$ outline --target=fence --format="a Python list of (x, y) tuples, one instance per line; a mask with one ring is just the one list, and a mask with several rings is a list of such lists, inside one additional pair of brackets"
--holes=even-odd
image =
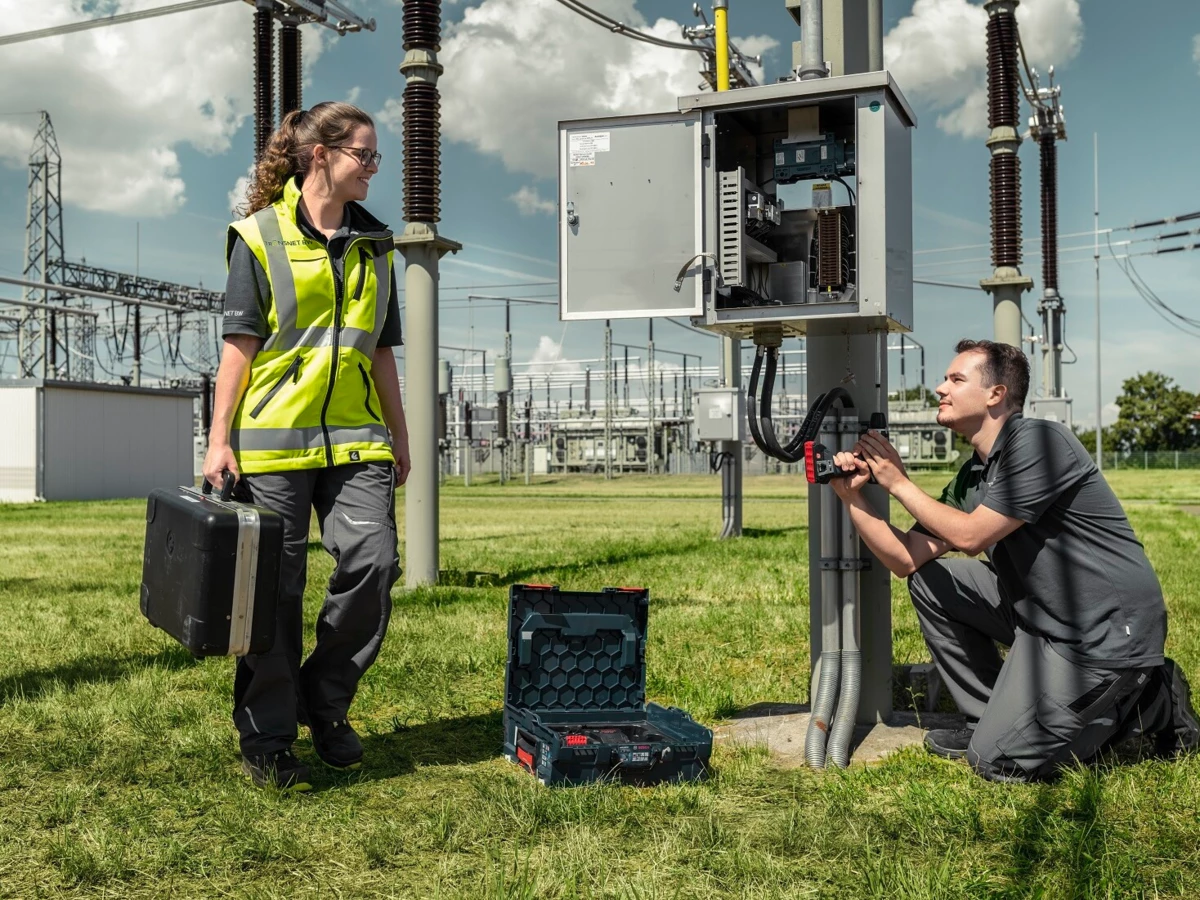
[[(1182, 451), (1147, 451), (1136, 450), (1130, 451), (1102, 452), (1102, 468), (1114, 470), (1133, 469), (1200, 469), (1200, 450)], [(1091, 455), (1095, 460), (1094, 451)]]

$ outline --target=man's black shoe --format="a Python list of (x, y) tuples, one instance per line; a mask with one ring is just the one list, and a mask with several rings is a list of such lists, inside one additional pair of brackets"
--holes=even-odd
[(328, 765), (341, 769), (354, 769), (360, 766), (363, 755), (363, 746), (357, 734), (345, 719), (323, 722), (313, 719), (310, 724), (314, 747), (319, 758)]
[(974, 731), (968, 728), (960, 729), (938, 729), (929, 731), (925, 736), (924, 745), (929, 752), (940, 757), (948, 759), (959, 759), (965, 757)]
[(1170, 693), (1172, 723), (1156, 735), (1156, 755), (1163, 758), (1175, 758), (1194, 751), (1200, 746), (1200, 721), (1192, 704), (1190, 687), (1178, 665), (1168, 658), (1160, 671)]
[(242, 757), (242, 768), (244, 773), (250, 777), (255, 785), (259, 787), (275, 786), (281, 790), (301, 792), (311, 790), (309, 767), (300, 762), (294, 755), (291, 749)]

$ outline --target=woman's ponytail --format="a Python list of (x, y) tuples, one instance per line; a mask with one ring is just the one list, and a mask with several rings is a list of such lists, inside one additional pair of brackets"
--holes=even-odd
[(319, 145), (330, 146), (343, 143), (358, 125), (374, 126), (374, 122), (366, 112), (350, 104), (338, 102), (323, 102), (307, 110), (293, 110), (286, 115), (277, 131), (272, 134), (255, 168), (244, 203), (235, 211), (241, 216), (249, 216), (276, 203), (282, 196), (286, 184), (292, 177), (306, 172), (311, 164), (313, 149)]

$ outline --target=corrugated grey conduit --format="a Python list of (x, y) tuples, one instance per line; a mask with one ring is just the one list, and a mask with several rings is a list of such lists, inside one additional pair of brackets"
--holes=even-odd
[[(822, 628), (821, 651), (816, 691), (813, 699), (805, 747), (805, 760), (811, 768), (822, 769), (826, 766), (827, 744), (838, 694), (839, 680), (842, 667), (840, 646), (841, 642), (840, 609), (841, 596), (839, 570), (823, 566), (821, 570), (821, 616)], [(842, 513), (842, 505), (830, 485), (820, 486), (820, 554), (823, 561), (839, 558), (839, 523)], [(828, 416), (821, 430), (836, 428), (836, 418)], [(840, 446), (836, 441), (830, 441), (831, 446)]]
[[(860, 644), (860, 570), (856, 568), (859, 558), (858, 536), (846, 508), (834, 497), (834, 502), (838, 508), (840, 527), (840, 586), (841, 590), (840, 627), (840, 681), (835, 716), (827, 747), (827, 764), (839, 768), (844, 768), (849, 764), (850, 747), (856, 722), (861, 687), (862, 663)], [(841, 423), (850, 424), (851, 430), (840, 428), (836, 446), (845, 451), (852, 450), (857, 439), (858, 416), (855, 410), (841, 410)]]

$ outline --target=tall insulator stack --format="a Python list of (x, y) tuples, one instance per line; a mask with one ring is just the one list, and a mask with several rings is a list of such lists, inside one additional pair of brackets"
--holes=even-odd
[(1043, 368), (1041, 395), (1050, 398), (1065, 397), (1062, 368), (1063, 364), (1065, 304), (1059, 292), (1058, 270), (1057, 211), (1057, 141), (1067, 139), (1064, 110), (1059, 102), (1060, 88), (1054, 84), (1054, 67), (1049, 68), (1050, 83), (1047, 88), (1040, 87), (1036, 72), (1032, 75), (1036, 106), (1030, 125), (1030, 135), (1038, 143), (1040, 160), (1041, 222), (1043, 265), (1043, 292), (1037, 309), (1042, 321), (1042, 346)]
[(981, 287), (992, 295), (994, 311), (994, 339), (1021, 347), (1021, 294), (1032, 287), (1032, 280), (1020, 273), (1021, 257), (1020, 134), (1019, 130), (1021, 87), (1019, 75), (1018, 29), (1015, 12), (1020, 0), (989, 0), (983, 5), (989, 16), (987, 27), (987, 71), (990, 178), (993, 276), (981, 282)]
[[(1019, 112), (1020, 90), (1017, 52), (1017, 24), (1012, 11), (997, 11), (992, 14), (987, 27), (988, 70), (987, 74), (989, 127), (993, 136), (1008, 144), (1010, 130), (1015, 135), (1020, 123)], [(1004, 266), (1019, 267), (1021, 259), (1020, 182), (1020, 162), (1016, 148), (994, 147), (990, 165), (993, 265), (998, 268)]]
[(281, 101), (280, 120), (290, 112), (302, 108), (302, 41), (298, 20), (294, 18), (284, 18), (280, 30), (280, 97)]
[(410, 222), (438, 223), (440, 216), (440, 99), (436, 81), (443, 69), (436, 62), (436, 52), (440, 50), (440, 0), (404, 0), (403, 46), (407, 56), (401, 69), (408, 81), (403, 95), (404, 161), (404, 218)]
[(274, 33), (273, 0), (257, 0), (254, 21), (255, 43), (255, 159), (260, 159), (274, 130)]

